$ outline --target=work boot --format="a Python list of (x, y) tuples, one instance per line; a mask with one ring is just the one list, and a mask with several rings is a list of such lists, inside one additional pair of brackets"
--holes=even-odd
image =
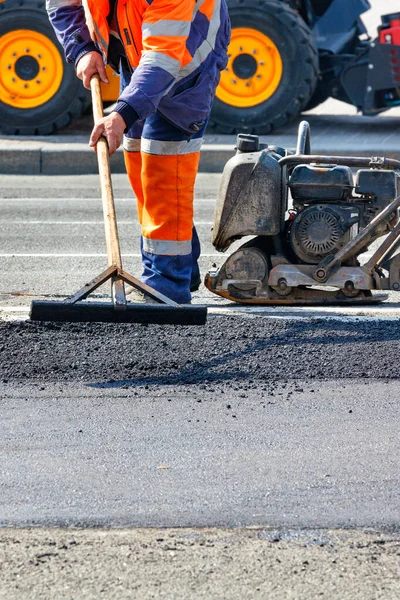
[(197, 278), (193, 279), (193, 277), (192, 277), (190, 285), (190, 292), (192, 293), (198, 291), (200, 287), (201, 283), (201, 279), (200, 274)]
[[(126, 285), (125, 290), (126, 296), (129, 296), (129, 300), (135, 303), (156, 304), (164, 304), (160, 303), (132, 286)], [(189, 302), (184, 303), (187, 304), (191, 304), (190, 300)]]
[(193, 227), (192, 232), (192, 269), (190, 285), (190, 291), (194, 292), (198, 290), (201, 284), (201, 277), (199, 268), (198, 264), (198, 260), (200, 255), (200, 242), (198, 236), (197, 231), (195, 227)]
[(125, 285), (125, 292), (126, 296), (129, 296), (129, 301), (136, 303), (159, 304), (157, 301), (144, 294), (142, 291), (138, 290), (132, 286), (128, 285)]

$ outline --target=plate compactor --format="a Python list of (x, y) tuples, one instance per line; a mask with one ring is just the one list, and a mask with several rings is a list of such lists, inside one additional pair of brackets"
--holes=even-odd
[(226, 164), (222, 177), (212, 233), (213, 246), (219, 251), (226, 251), (233, 242), (248, 236), (253, 237), (232, 253), (221, 267), (206, 274), (205, 285), (210, 291), (232, 301), (247, 304), (362, 304), (375, 303), (387, 299), (387, 293), (373, 294), (373, 290), (400, 290), (400, 174), (400, 161), (384, 158), (321, 156), (311, 154), (309, 124), (305, 121), (300, 124), (296, 153), (290, 152), (280, 147), (260, 144), (258, 136), (239, 134), (236, 155)]

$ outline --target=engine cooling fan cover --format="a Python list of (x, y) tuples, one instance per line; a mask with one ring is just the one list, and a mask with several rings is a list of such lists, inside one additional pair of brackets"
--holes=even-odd
[(291, 228), (291, 243), (294, 251), (299, 258), (307, 263), (318, 264), (322, 258), (328, 255), (333, 254), (342, 246), (341, 241), (343, 234), (343, 229), (341, 225), (342, 216), (333, 208), (316, 205), (309, 207), (302, 211), (294, 218)]

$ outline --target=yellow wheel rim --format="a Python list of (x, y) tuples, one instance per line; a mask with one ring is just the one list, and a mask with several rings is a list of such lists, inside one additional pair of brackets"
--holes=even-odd
[(57, 92), (61, 84), (63, 76), (63, 63), (61, 55), (55, 44), (46, 36), (36, 31), (20, 29), (8, 33), (0, 37), (0, 101), (8, 105), (21, 109), (31, 109), (42, 105), (52, 98)]
[(283, 70), (281, 55), (275, 43), (267, 36), (256, 29), (246, 28), (233, 28), (228, 52), (228, 63), (226, 69), (222, 72), (219, 86), (216, 95), (218, 99), (227, 104), (238, 107), (252, 107), (266, 101), (275, 93), (281, 81)]

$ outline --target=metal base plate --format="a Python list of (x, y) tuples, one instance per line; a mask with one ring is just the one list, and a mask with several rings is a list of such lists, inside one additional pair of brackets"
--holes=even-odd
[(263, 298), (239, 299), (230, 295), (228, 291), (220, 291), (216, 292), (212, 290), (216, 294), (235, 303), (246, 305), (260, 306), (264, 305), (277, 306), (335, 306), (342, 305), (351, 306), (364, 305), (362, 306), (380, 304), (388, 299), (388, 294), (383, 294), (379, 293), (369, 296), (361, 296), (350, 298), (338, 298), (333, 295), (325, 297), (320, 296), (313, 299), (311, 295), (307, 298), (295, 298), (291, 297), (273, 298)]
[(72, 304), (59, 301), (44, 301), (38, 300), (31, 303), (30, 319), (34, 321), (84, 322), (144, 323), (149, 324), (194, 325), (205, 325), (207, 318), (207, 307), (200, 305), (182, 305), (178, 307), (161, 304), (127, 304), (125, 309), (115, 309), (114, 303), (83, 301)]

